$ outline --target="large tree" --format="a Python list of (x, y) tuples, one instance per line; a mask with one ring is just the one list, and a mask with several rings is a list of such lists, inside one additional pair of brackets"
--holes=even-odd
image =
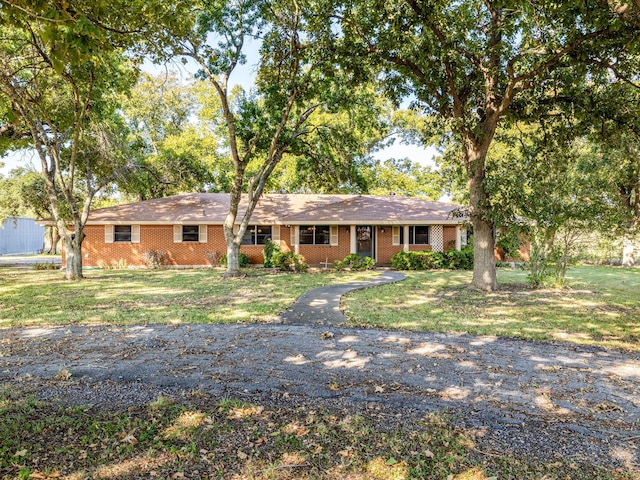
[(116, 83), (125, 76), (122, 61), (116, 54), (105, 57), (99, 64), (89, 60), (76, 63), (66, 62), (55, 55), (55, 47), (38, 28), (28, 20), (2, 30), (0, 52), (3, 67), (0, 71), (0, 94), (10, 101), (9, 117), (12, 129), (20, 131), (19, 136), (28, 138), (39, 159), (46, 193), (54, 221), (64, 241), (66, 257), (66, 279), (82, 278), (82, 264), (81, 247), (84, 235), (83, 229), (88, 217), (91, 201), (97, 192), (115, 178), (116, 170), (111, 166), (105, 169), (104, 154), (108, 154), (110, 164), (116, 163), (105, 119), (114, 108), (107, 96)]
[[(474, 267), (472, 283), (475, 287), (489, 291), (497, 288), (494, 254), (494, 229), (488, 192), (485, 185), (487, 155), (500, 121), (512, 112), (512, 104), (522, 93), (532, 90), (542, 82), (551, 79), (571, 81), (571, 76), (554, 76), (554, 72), (573, 65), (586, 65), (592, 68), (611, 69), (635, 48), (638, 32), (635, 22), (638, 6), (622, 1), (608, 3), (603, 1), (523, 2), (504, 0), (437, 0), (433, 1), (407, 0), (392, 3), (381, 1), (358, 0), (339, 4), (333, 15), (340, 27), (331, 26), (332, 35), (340, 37), (337, 45), (347, 66), (364, 75), (375, 75), (388, 93), (398, 100), (411, 99), (416, 109), (439, 117), (441, 132), (448, 132), (462, 147), (462, 162), (466, 172), (470, 206), (469, 211), (474, 230)], [(586, 68), (571, 73), (585, 76)]]
[(145, 44), (160, 49), (168, 39), (155, 35), (157, 22), (167, 25), (181, 22), (173, 10), (181, 4), (180, 0), (170, 2), (137, 0), (72, 0), (61, 2), (22, 0), (0, 0), (0, 58), (0, 145), (4, 150), (24, 147), (25, 138), (38, 156), (53, 219), (64, 241), (66, 257), (66, 279), (82, 278), (81, 246), (84, 236), (83, 229), (88, 217), (93, 196), (117, 177), (126, 162), (118, 153), (121, 145), (116, 117), (115, 92), (125, 90), (133, 78), (132, 64), (122, 55), (139, 53)]
[[(229, 209), (224, 225), (228, 261), (227, 276), (239, 275), (239, 247), (250, 218), (272, 172), (285, 155), (308, 155), (310, 146), (317, 153), (323, 139), (334, 139), (325, 114), (351, 108), (356, 102), (336, 67), (333, 54), (315, 33), (322, 18), (312, 13), (313, 2), (286, 0), (274, 3), (263, 0), (214, 0), (200, 2), (195, 9), (197, 16), (192, 30), (186, 38), (177, 42), (173, 54), (196, 60), (200, 68), (198, 76), (212, 84), (219, 100), (219, 114), (226, 130), (225, 146), (233, 165), (233, 179), (231, 183)], [(233, 75), (246, 60), (246, 52), (249, 42), (260, 46), (260, 57), (253, 89), (233, 88)], [(244, 196), (246, 208), (243, 212), (239, 208)], [(313, 134), (320, 131), (326, 132), (326, 136)]]

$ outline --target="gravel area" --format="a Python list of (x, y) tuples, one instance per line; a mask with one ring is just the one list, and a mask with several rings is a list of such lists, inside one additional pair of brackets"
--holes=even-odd
[[(145, 404), (162, 394), (178, 398), (198, 391), (222, 398), (235, 398), (277, 405), (313, 405), (394, 414), (406, 422), (434, 411), (447, 411), (457, 425), (474, 431), (480, 451), (536, 456), (542, 459), (567, 458), (607, 467), (640, 471), (640, 360), (637, 354), (577, 345), (462, 335), (278, 324), (274, 325), (155, 325), (124, 327), (111, 326), (7, 329), (0, 331), (0, 385), (68, 404), (91, 404), (97, 408), (122, 409)], [(72, 376), (61, 381), (59, 373), (66, 370)]]

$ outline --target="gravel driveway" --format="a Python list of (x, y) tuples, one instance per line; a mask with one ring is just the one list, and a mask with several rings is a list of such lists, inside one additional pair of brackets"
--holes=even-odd
[[(147, 403), (161, 394), (179, 397), (195, 390), (219, 396), (284, 405), (313, 404), (367, 411), (385, 410), (412, 419), (434, 411), (447, 410), (458, 425), (474, 430), (479, 447), (492, 451), (537, 456), (541, 459), (572, 458), (612, 468), (640, 469), (640, 360), (637, 355), (592, 347), (464, 335), (400, 332), (282, 324), (278, 325), (191, 325), (173, 326), (28, 328), (0, 330), (0, 384), (32, 392), (40, 398), (107, 408), (123, 408)], [(62, 369), (72, 374), (68, 381), (53, 380)]]

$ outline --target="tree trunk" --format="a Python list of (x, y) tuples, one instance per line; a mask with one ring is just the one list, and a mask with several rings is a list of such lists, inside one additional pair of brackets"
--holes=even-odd
[(47, 240), (45, 253), (54, 255), (59, 253), (58, 245), (60, 238), (58, 231), (56, 227), (49, 226), (46, 230), (47, 234)]
[(235, 242), (231, 242), (227, 244), (227, 268), (224, 277), (237, 277), (243, 275), (240, 270), (239, 261), (239, 254), (240, 246)]
[(72, 232), (64, 235), (64, 244), (66, 261), (65, 270), (65, 280), (78, 280), (83, 278), (82, 257), (82, 252), (81, 250), (82, 238)]
[(623, 240), (623, 254), (622, 265), (625, 267), (631, 267), (635, 265), (635, 259), (634, 255), (635, 251), (635, 243), (632, 237), (628, 235), (624, 235)]
[(470, 217), (473, 227), (474, 268), (473, 269), (472, 286), (485, 291), (493, 291), (498, 289), (494, 252), (495, 248), (495, 235), (493, 222), (486, 215), (488, 208), (488, 196), (484, 187), (485, 169), (485, 162), (489, 143), (481, 146), (467, 140), (465, 152), (468, 177), (468, 185), (470, 196)]
[(481, 218), (472, 219), (473, 227), (474, 269), (473, 270), (472, 285), (477, 288), (487, 291), (493, 291), (498, 289), (494, 252), (495, 242), (493, 223)]
[(52, 227), (50, 227), (51, 235), (51, 243), (52, 241), (51, 250), (51, 254), (58, 254), (62, 252), (59, 248), (60, 240), (60, 236), (57, 229)]

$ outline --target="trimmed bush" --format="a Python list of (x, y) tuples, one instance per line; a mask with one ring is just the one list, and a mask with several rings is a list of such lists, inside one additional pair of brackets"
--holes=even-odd
[(273, 267), (283, 271), (287, 271), (304, 272), (308, 270), (308, 265), (302, 255), (298, 255), (293, 252), (281, 252), (279, 249), (273, 252), (271, 259)]
[(446, 252), (434, 252), (429, 250), (421, 251), (397, 252), (391, 259), (392, 267), (398, 270), (420, 270), (443, 269), (459, 269), (468, 270), (473, 268), (473, 251), (471, 247), (467, 247), (460, 251), (454, 250), (450, 250)]
[(446, 264), (445, 268), (453, 269), (466, 270), (473, 270), (473, 250), (471, 246), (463, 248), (461, 251), (455, 250), (450, 250), (444, 253)]
[(335, 260), (332, 265), (333, 269), (337, 271), (344, 271), (346, 268), (345, 262), (341, 260)]
[[(250, 265), (249, 256), (243, 253), (239, 253), (239, 267), (242, 268), (248, 268)], [(220, 265), (223, 266), (227, 266), (228, 261), (227, 260), (227, 254), (223, 254), (220, 258)]]
[(336, 271), (341, 271), (348, 267), (353, 271), (370, 270), (375, 267), (375, 260), (370, 257), (362, 257), (357, 254), (351, 254), (347, 256), (342, 261), (338, 260), (334, 262), (333, 267)]

